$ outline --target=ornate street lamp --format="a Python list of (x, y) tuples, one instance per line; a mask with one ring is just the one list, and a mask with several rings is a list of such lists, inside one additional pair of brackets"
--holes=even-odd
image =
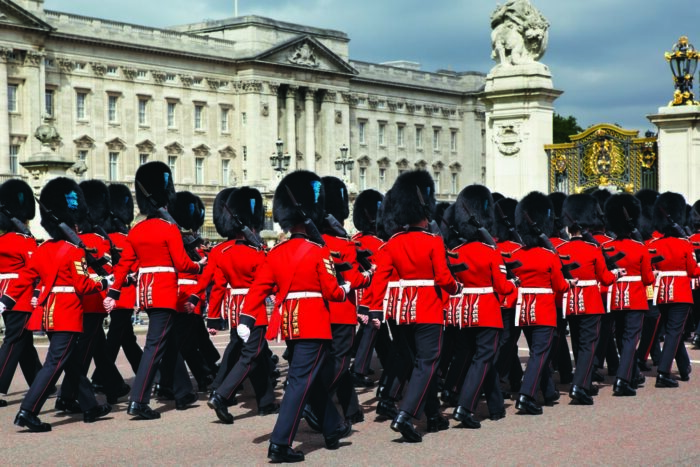
[(277, 151), (270, 156), (270, 162), (274, 170), (278, 172), (279, 176), (281, 176), (283, 172), (287, 171), (290, 165), (291, 156), (287, 153), (283, 153), (283, 142), (280, 138), (276, 142)]
[(348, 171), (352, 171), (354, 164), (354, 160), (348, 157), (348, 153), (349, 149), (345, 143), (340, 148), (341, 157), (335, 160), (335, 166), (338, 171), (343, 170), (343, 178), (345, 178)]
[(665, 53), (665, 58), (669, 63), (674, 79), (675, 87), (674, 98), (669, 104), (670, 106), (687, 105), (700, 105), (694, 100), (693, 87), (693, 79), (700, 57), (700, 53), (696, 51), (693, 45), (689, 43), (687, 36), (681, 36), (676, 44), (674, 44), (672, 51)]

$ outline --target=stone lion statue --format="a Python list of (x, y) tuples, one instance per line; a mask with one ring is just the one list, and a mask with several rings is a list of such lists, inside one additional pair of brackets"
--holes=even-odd
[(544, 55), (547, 45), (549, 24), (542, 14), (527, 0), (509, 0), (503, 5), (498, 5), (491, 17), (492, 58), (502, 65), (521, 65), (536, 62)]

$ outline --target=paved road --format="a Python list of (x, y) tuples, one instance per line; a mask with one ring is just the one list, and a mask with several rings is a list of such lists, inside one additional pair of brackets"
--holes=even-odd
[[(612, 378), (608, 377), (593, 407), (570, 406), (566, 397), (539, 417), (517, 415), (512, 402), (507, 402), (507, 417), (497, 422), (485, 420), (480, 430), (451, 429), (437, 434), (427, 434), (422, 444), (403, 444), (385, 421), (374, 421), (374, 390), (363, 391), (360, 396), (366, 413), (366, 421), (357, 425), (351, 437), (343, 441), (339, 450), (330, 452), (324, 448), (322, 436), (314, 433), (302, 422), (295, 446), (304, 451), (309, 465), (441, 465), (472, 464), (498, 465), (569, 464), (642, 465), (676, 464), (699, 465), (700, 461), (697, 438), (700, 414), (700, 375), (693, 373), (691, 381), (676, 389), (655, 389), (653, 377), (635, 398), (614, 398), (611, 394)], [(162, 419), (154, 421), (133, 421), (126, 413), (126, 403), (118, 404), (107, 419), (91, 424), (84, 424), (81, 417), (62, 416), (53, 409), (54, 399), (49, 399), (40, 418), (53, 425), (52, 433), (36, 434), (23, 431), (11, 424), (27, 386), (21, 376), (14, 381), (7, 399), (10, 405), (0, 410), (0, 428), (3, 465), (33, 464), (72, 465), (118, 464), (123, 465), (251, 465), (265, 464), (269, 434), (277, 415), (259, 417), (248, 386), (232, 411), (236, 418), (235, 425), (221, 425), (205, 402), (205, 395), (200, 393), (200, 403), (186, 411), (176, 411), (172, 402), (154, 402), (152, 406), (162, 412)], [(118, 366), (128, 380), (134, 376), (121, 355)], [(700, 369), (700, 350), (691, 350), (691, 358)], [(223, 349), (228, 336), (215, 336), (216, 345)], [(42, 358), (47, 343), (39, 342)], [(481, 406), (478, 415), (486, 417), (485, 407)], [(425, 429), (424, 421), (418, 424), (420, 431)], [(276, 345), (275, 352), (281, 353), (283, 348)]]

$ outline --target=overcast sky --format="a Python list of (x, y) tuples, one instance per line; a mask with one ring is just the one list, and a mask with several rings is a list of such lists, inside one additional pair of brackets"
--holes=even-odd
[[(531, 0), (550, 22), (549, 48), (541, 61), (551, 68), (555, 87), (565, 92), (555, 103), (557, 113), (575, 116), (582, 127), (607, 122), (643, 132), (654, 127), (645, 117), (667, 104), (673, 93), (672, 76), (663, 56), (683, 33), (700, 47), (700, 1), (673, 3), (655, 0)], [(442, 68), (455, 70), (488, 72), (494, 64), (490, 57), (490, 15), (500, 1), (487, 0), (239, 0), (239, 15), (255, 14), (283, 21), (344, 31), (350, 36), (350, 57), (356, 60), (379, 62), (402, 59), (420, 62), (423, 70), (432, 71)], [(159, 27), (233, 16), (235, 0), (44, 0), (47, 9)], [(696, 74), (696, 98), (700, 99)]]

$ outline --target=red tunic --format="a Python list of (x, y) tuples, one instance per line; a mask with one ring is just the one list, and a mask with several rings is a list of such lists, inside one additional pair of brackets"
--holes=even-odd
[(277, 245), (269, 252), (265, 261), (258, 269), (253, 283), (246, 298), (246, 310), (258, 313), (255, 317), (256, 324), (265, 319), (261, 314), (265, 309), (264, 302), (269, 295), (277, 293), (276, 302), (278, 306), (270, 322), (267, 334), (268, 338), (276, 336), (281, 328), (282, 336), (285, 340), (302, 339), (331, 339), (330, 313), (328, 301), (341, 302), (346, 299), (346, 294), (338, 284), (332, 260), (328, 249), (295, 234), (291, 239)]
[(115, 299), (119, 299), (119, 291), (128, 273), (138, 271), (138, 303), (140, 308), (146, 310), (151, 308), (176, 309), (178, 295), (177, 272), (187, 272), (196, 273), (201, 271), (200, 265), (192, 261), (185, 252), (180, 232), (176, 225), (158, 218), (151, 218), (140, 222), (131, 229), (127, 237), (128, 242), (119, 263), (115, 268), (115, 286), (108, 292), (108, 296)]
[[(346, 238), (323, 234), (322, 236), (329, 249), (333, 254), (333, 261), (337, 263), (350, 263), (351, 269), (341, 273), (342, 277), (345, 282), (350, 284), (351, 289), (354, 290), (367, 287), (369, 285), (371, 278), (368, 274), (362, 274), (359, 270), (359, 266), (356, 255), (356, 246), (354, 242)], [(331, 319), (331, 324), (344, 324), (357, 325), (357, 311), (353, 293), (351, 292), (347, 299), (341, 302), (334, 302), (330, 303)]]
[[(110, 245), (109, 240), (96, 233), (88, 233), (78, 235), (88, 249), (96, 250), (96, 253), (91, 253), (95, 258), (100, 259), (110, 254)], [(92, 313), (107, 314), (102, 303), (106, 293), (102, 292), (98, 294), (89, 294), (81, 298), (84, 312), (87, 313)], [(93, 279), (98, 277), (92, 268), (88, 266), (88, 271)], [(110, 263), (104, 265), (105, 270), (109, 273), (113, 270)]]
[(220, 250), (218, 263), (214, 273), (214, 284), (212, 288), (212, 294), (216, 292), (224, 297), (222, 306), (223, 316), (228, 321), (231, 328), (235, 328), (239, 322), (240, 315), (245, 315), (255, 320), (255, 326), (264, 326), (268, 324), (266, 308), (263, 301), (260, 310), (248, 310), (246, 306), (246, 297), (255, 277), (256, 272), (265, 261), (266, 256), (264, 251), (251, 246), (244, 241), (227, 242), (227, 246)]
[(40, 245), (26, 267), (22, 270), (18, 279), (12, 283), (1, 300), (11, 309), (14, 304), (14, 297), (20, 297), (28, 290), (33, 290), (35, 281), (39, 281), (43, 287), (38, 299), (39, 305), (43, 307), (42, 328), (47, 331), (83, 332), (83, 309), (80, 296), (102, 291), (101, 281), (90, 278), (83, 250), (63, 240), (48, 240)]
[[(511, 254), (518, 249), (523, 246), (513, 241), (507, 240), (505, 241), (501, 241), (497, 243), (497, 249), (502, 253), (506, 253), (507, 256)], [(507, 309), (515, 307), (517, 299), (517, 287), (513, 293), (499, 297), (501, 305), (501, 307)], [(512, 260), (504, 257), (504, 261), (509, 262)]]
[(654, 265), (658, 271), (654, 289), (654, 298), (656, 304), (677, 303), (693, 303), (692, 293), (690, 283), (691, 278), (700, 276), (700, 267), (695, 259), (693, 246), (687, 239), (666, 236), (650, 241), (649, 248), (656, 250), (657, 254), (663, 256), (664, 260)]
[(469, 268), (465, 271), (457, 273), (457, 280), (463, 284), (463, 289), (458, 298), (456, 309), (457, 323), (460, 327), (482, 327), (503, 328), (502, 317), (499, 300), (496, 294), (505, 296), (514, 292), (515, 288), (512, 282), (507, 279), (505, 266), (500, 252), (495, 248), (480, 242), (471, 242), (459, 246), (454, 251), (458, 253), (458, 258), (451, 258), (452, 263), (466, 263)]
[(369, 287), (365, 289), (360, 302), (360, 306), (366, 307), (372, 312), (384, 312), (384, 320), (396, 318), (396, 300), (398, 296), (398, 289), (394, 287), (388, 288), (389, 283), (396, 283), (399, 279), (392, 265), (388, 254), (384, 251), (386, 244), (385, 242), (373, 256), (373, 261), (379, 271), (383, 268), (388, 268), (390, 272), (386, 275), (381, 276), (375, 272)]
[(563, 306), (566, 316), (585, 314), (604, 314), (605, 310), (599, 288), (599, 284), (606, 287), (611, 285), (616, 277), (608, 270), (600, 246), (585, 241), (579, 237), (575, 237), (557, 247), (559, 254), (570, 258), (563, 260), (564, 264), (578, 263), (579, 267), (571, 271), (572, 277), (578, 279), (578, 283), (570, 290), (563, 295)]
[(648, 310), (648, 304), (646, 288), (654, 283), (654, 276), (651, 264), (651, 256), (646, 245), (631, 239), (615, 239), (602, 246), (613, 250), (607, 253), (612, 257), (619, 252), (624, 252), (626, 256), (617, 262), (618, 267), (626, 269), (626, 276), (619, 279), (613, 284), (608, 293), (608, 299), (609, 311), (616, 310)]
[[(4, 234), (0, 235), (0, 297), (4, 293), (19, 276), (19, 273), (26, 267), (37, 248), (35, 238), (18, 233), (13, 232), (9, 232)], [(30, 303), (33, 291), (33, 287), (28, 288), (19, 296), (13, 310), (19, 312), (31, 312), (33, 308)]]
[(555, 298), (555, 293), (562, 293), (568, 290), (568, 285), (561, 271), (562, 263), (558, 255), (546, 249), (539, 247), (517, 249), (512, 255), (512, 259), (522, 262), (522, 266), (514, 270), (521, 282), (521, 286), (518, 290), (519, 296), (516, 306), (516, 325), (521, 326), (539, 325), (556, 327), (557, 321)]
[(449, 270), (446, 255), (446, 250), (442, 237), (428, 232), (422, 229), (411, 229), (393, 236), (382, 249), (386, 254), (386, 263), (382, 262), (375, 274), (380, 281), (388, 282), (394, 269), (401, 283), (401, 288), (397, 320), (399, 324), (444, 324), (444, 312), (445, 294), (454, 295), (461, 289)]
[[(376, 264), (375, 256), (379, 249), (385, 242), (374, 235), (361, 232), (352, 237), (352, 239), (358, 249), (367, 250), (373, 254), (368, 259), (371, 264)], [(371, 282), (370, 285), (365, 288), (355, 290), (355, 301), (357, 305), (360, 305), (363, 296), (368, 290), (372, 286), (373, 282)]]
[[(134, 283), (130, 280), (125, 284), (123, 284), (120, 297), (116, 304), (115, 309), (128, 309), (132, 310), (135, 308), (136, 300), (136, 288)], [(127, 235), (123, 233), (117, 232), (108, 234), (115, 247), (123, 251), (126, 246), (127, 241)]]
[[(214, 281), (215, 272), (221, 260), (221, 253), (223, 249), (235, 243), (235, 240), (228, 240), (215, 246), (210, 250), (207, 263), (197, 280), (197, 286), (191, 291), (190, 301), (193, 295), (197, 297), (197, 303), (204, 295), (206, 290)], [(217, 319), (221, 318), (224, 299), (225, 285), (224, 287), (212, 288), (209, 295), (207, 315), (207, 319)]]

